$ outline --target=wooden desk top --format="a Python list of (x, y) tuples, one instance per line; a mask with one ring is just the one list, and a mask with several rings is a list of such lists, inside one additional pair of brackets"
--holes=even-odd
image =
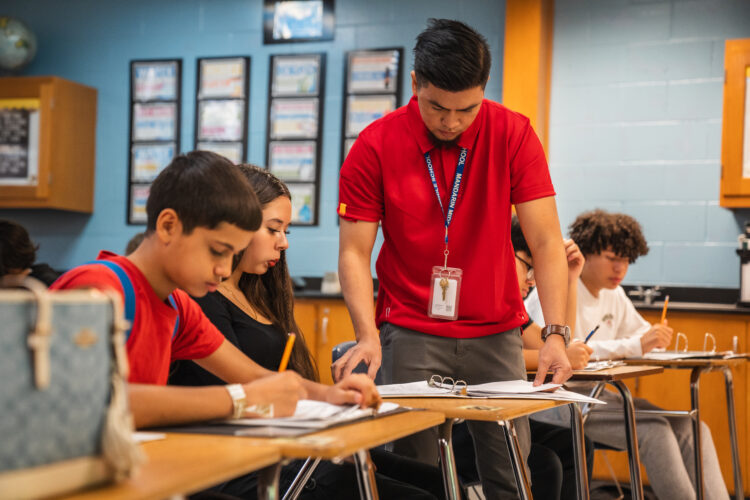
[(719, 358), (715, 359), (702, 359), (694, 358), (690, 359), (672, 360), (633, 359), (628, 359), (622, 360), (629, 365), (637, 365), (660, 366), (666, 368), (684, 368), (707, 367), (721, 367), (726, 366), (735, 367), (747, 361), (746, 357), (740, 357), (736, 358), (724, 359)]
[(462, 418), (471, 420), (490, 421), (509, 420), (570, 403), (566, 401), (527, 399), (470, 398), (384, 398), (384, 401), (395, 402), (403, 406), (415, 408), (422, 408), (443, 413), (447, 418)]
[(267, 441), (280, 448), (283, 458), (305, 458), (310, 456), (325, 459), (342, 458), (353, 454), (358, 451), (369, 449), (417, 432), (439, 425), (445, 421), (445, 415), (434, 411), (411, 411), (358, 422), (348, 425), (338, 427), (295, 438), (279, 438)]
[(166, 439), (144, 443), (142, 449), (148, 457), (148, 462), (142, 465), (134, 477), (113, 485), (96, 488), (65, 498), (69, 500), (99, 499), (116, 500), (120, 499), (159, 500), (179, 494), (189, 494), (281, 461), (280, 449), (267, 440), (212, 435), (168, 433)]
[(574, 371), (570, 381), (614, 381), (648, 375), (658, 374), (664, 372), (664, 367), (660, 365), (648, 365), (644, 363), (635, 363), (624, 366), (619, 366), (597, 371), (586, 371), (578, 370)]

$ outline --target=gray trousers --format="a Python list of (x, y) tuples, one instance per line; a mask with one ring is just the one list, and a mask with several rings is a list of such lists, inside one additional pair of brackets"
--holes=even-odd
[[(381, 326), (380, 335), (383, 357), (381, 373), (384, 384), (409, 382), (427, 380), (434, 374), (465, 380), (469, 385), (496, 381), (526, 379), (521, 337), (518, 329), (478, 338), (464, 339), (448, 338), (425, 334), (386, 323)], [(476, 452), (476, 463), (485, 496), (488, 500), (514, 498), (518, 496), (507, 447), (501, 427), (494, 422), (467, 421)], [(437, 430), (431, 429), (397, 441), (394, 445), (395, 452), (432, 464), (438, 463)], [(530, 449), (530, 435), (527, 418), (514, 419), (522, 453), (525, 461)]]

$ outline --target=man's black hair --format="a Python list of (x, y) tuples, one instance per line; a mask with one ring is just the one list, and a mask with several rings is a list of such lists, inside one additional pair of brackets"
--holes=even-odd
[(173, 208), (179, 217), (185, 234), (189, 234), (197, 227), (213, 229), (223, 222), (233, 224), (242, 229), (255, 232), (260, 226), (262, 218), (262, 211), (256, 195), (249, 183), (238, 167), (225, 158), (215, 153), (207, 151), (194, 151), (176, 157), (159, 175), (152, 184), (147, 202), (147, 233), (155, 231), (158, 216), (165, 209)]
[(525, 238), (521, 228), (520, 223), (516, 215), (513, 215), (511, 222), (511, 239), (514, 251), (519, 252), (525, 252), (528, 256), (532, 255)]
[(649, 249), (641, 227), (637, 220), (630, 216), (622, 213), (610, 213), (600, 209), (597, 209), (579, 214), (570, 226), (570, 235), (585, 256), (598, 254), (610, 248), (617, 256), (627, 258), (632, 265), (638, 257), (647, 255)]
[(12, 270), (24, 270), (30, 268), (34, 262), (36, 257), (36, 251), (38, 247), (33, 244), (27, 231), (24, 227), (15, 222), (7, 220), (0, 220), (0, 276), (7, 274)]
[(428, 20), (428, 28), (418, 35), (414, 51), (414, 69), (418, 88), (428, 83), (446, 91), (457, 92), (480, 86), (483, 90), (488, 80), (491, 62), (489, 45), (484, 37), (466, 24), (453, 20), (432, 18)]

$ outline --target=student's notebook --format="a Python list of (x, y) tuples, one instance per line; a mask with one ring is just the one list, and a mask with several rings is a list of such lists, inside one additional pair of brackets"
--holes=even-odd
[(561, 384), (554, 384), (550, 383), (534, 386), (533, 382), (522, 380), (500, 381), (474, 385), (468, 385), (463, 381), (433, 375), (430, 380), (399, 384), (379, 385), (378, 389), (382, 397), (397, 398), (430, 397), (479, 398), (546, 399), (604, 404), (602, 401), (563, 389)]

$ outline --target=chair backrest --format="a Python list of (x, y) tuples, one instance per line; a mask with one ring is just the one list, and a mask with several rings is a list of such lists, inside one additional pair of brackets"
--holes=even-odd
[[(343, 342), (333, 347), (332, 352), (332, 363), (337, 361), (342, 356), (351, 348), (356, 345), (357, 341), (346, 341), (348, 342)], [(351, 373), (362, 373), (367, 374), (368, 368), (364, 361), (358, 364)], [(375, 384), (382, 384), (381, 370), (379, 368), (375, 378)]]

